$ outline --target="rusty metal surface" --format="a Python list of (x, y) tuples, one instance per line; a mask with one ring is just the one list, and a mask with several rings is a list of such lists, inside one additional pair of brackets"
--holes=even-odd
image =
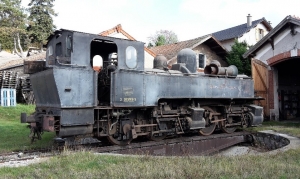
[(93, 126), (92, 125), (88, 125), (86, 126), (77, 126), (65, 127), (61, 127), (59, 132), (58, 136), (73, 136), (85, 134), (89, 134), (92, 133), (93, 129)]
[(43, 130), (51, 132), (54, 132), (54, 117), (52, 116), (44, 116), (43, 121)]
[(173, 139), (169, 139), (159, 142), (155, 142), (153, 141), (149, 142), (137, 143), (133, 143), (127, 146), (117, 146), (101, 147), (97, 149), (97, 152), (102, 153), (112, 153), (127, 154), (142, 155), (144, 154), (158, 156), (175, 156), (198, 155), (207, 155), (215, 153), (221, 150), (240, 143), (249, 141), (247, 136), (251, 134), (247, 132), (239, 132), (232, 134), (216, 134), (209, 136), (203, 136), (185, 137)]
[(24, 61), (24, 74), (31, 74), (39, 72), (44, 70), (46, 65), (46, 62), (43, 60), (39, 60), (41, 61)]

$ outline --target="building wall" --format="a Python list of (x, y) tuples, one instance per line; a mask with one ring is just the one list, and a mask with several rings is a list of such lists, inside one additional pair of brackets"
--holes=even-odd
[(266, 64), (268, 64), (268, 62), (267, 60), (271, 58), (276, 58), (275, 60), (278, 58), (283, 58), (283, 55), (282, 57), (280, 56), (276, 57), (277, 55), (282, 54), (284, 55), (285, 52), (291, 52), (295, 55), (293, 56), (297, 55), (297, 52), (292, 52), (298, 49), (300, 49), (300, 27), (298, 27), (294, 29), (298, 32), (295, 36), (291, 35), (290, 29), (285, 29), (279, 34), (274, 38), (274, 51), (272, 48), (271, 44), (268, 44), (258, 51), (256, 57), (258, 59)]
[[(252, 46), (256, 44), (260, 39), (259, 34), (259, 29), (262, 29), (264, 33), (264, 36), (268, 34), (269, 32), (263, 24), (259, 24), (254, 28), (253, 28), (248, 32), (247, 32), (242, 36), (238, 38), (238, 42), (241, 42), (246, 41), (248, 45)], [(221, 42), (222, 44), (226, 49), (226, 50), (231, 51), (231, 48), (234, 43), (235, 39), (228, 39), (230, 40), (225, 40)]]
[(125, 39), (128, 39), (126, 36), (121, 33), (113, 33), (108, 36), (112, 37)]
[(228, 65), (224, 60), (213, 51), (206, 45), (204, 44), (200, 44), (200, 45), (194, 48), (193, 50), (197, 53), (202, 53), (206, 55), (206, 65), (211, 64), (209, 63), (213, 60), (218, 60), (220, 62), (221, 66), (223, 66), (227, 67)]
[(154, 57), (147, 52), (145, 50), (145, 55), (144, 53), (145, 57), (144, 56), (145, 59), (144, 64), (144, 68), (153, 68), (153, 63)]
[(232, 48), (231, 48), (234, 43), (234, 39), (228, 39), (230, 40), (225, 40), (221, 42), (221, 43), (227, 51), (231, 51)]
[(248, 32), (244, 34), (244, 35), (239, 38), (238, 39), (239, 43), (240, 42), (246, 41), (248, 45), (252, 46), (254, 45), (261, 39), (259, 35), (259, 29), (263, 30), (263, 36), (267, 35), (269, 32), (264, 25), (260, 23), (261, 24), (259, 24), (254, 28), (253, 28)]
[(292, 36), (290, 28), (283, 29), (278, 35), (274, 36), (274, 50), (270, 43), (266, 43), (256, 54), (255, 58), (266, 64), (271, 66), (268, 67), (268, 90), (269, 102), (270, 116), (272, 119), (279, 120), (279, 114), (280, 104), (278, 100), (279, 93), (278, 92), (281, 88), (278, 83), (278, 71), (276, 67), (271, 65), (288, 59), (291, 57), (300, 57), (300, 26), (294, 29), (298, 32)]

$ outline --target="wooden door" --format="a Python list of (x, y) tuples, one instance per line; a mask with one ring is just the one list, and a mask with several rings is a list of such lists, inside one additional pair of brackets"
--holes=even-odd
[(258, 96), (262, 97), (266, 100), (255, 101), (255, 104), (263, 107), (264, 109), (264, 114), (265, 116), (269, 116), (270, 115), (269, 111), (268, 98), (268, 72), (267, 65), (258, 60), (254, 59), (252, 59), (251, 62), (252, 73), (252, 77), (254, 81), (254, 87), (255, 95)]

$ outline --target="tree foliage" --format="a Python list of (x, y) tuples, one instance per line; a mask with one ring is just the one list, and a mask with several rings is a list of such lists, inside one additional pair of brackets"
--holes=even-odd
[[(26, 42), (27, 35), (26, 30), (26, 16), (24, 8), (21, 7), (21, 0), (0, 0), (0, 38), (1, 48), (4, 49), (13, 49), (18, 55), (22, 56), (23, 52), (23, 48), (26, 47), (27, 40)], [(19, 53), (19, 49), (20, 51), (22, 53)]]
[(178, 42), (178, 38), (176, 34), (172, 31), (166, 30), (162, 30), (158, 31), (155, 31), (157, 32), (153, 35), (149, 37), (148, 36), (149, 42), (148, 46), (158, 46), (163, 45), (170, 44)]
[(236, 39), (232, 47), (232, 49), (229, 53), (226, 59), (229, 65), (234, 65), (238, 68), (239, 74), (245, 74), (249, 76), (251, 76), (251, 61), (249, 58), (245, 59), (241, 56), (247, 51), (248, 47), (248, 45), (245, 41), (241, 42), (238, 42)]
[(30, 0), (32, 1), (28, 4), (29, 8), (28, 10), (30, 15), (29, 15), (28, 19), (29, 21), (29, 25), (27, 29), (28, 30), (31, 43), (38, 43), (42, 48), (42, 45), (46, 43), (47, 41), (48, 36), (52, 34), (56, 27), (53, 23), (52, 15), (53, 16), (57, 16), (53, 8), (53, 2), (56, 0)]

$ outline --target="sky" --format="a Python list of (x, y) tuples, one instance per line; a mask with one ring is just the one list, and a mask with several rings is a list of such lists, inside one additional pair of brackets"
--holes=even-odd
[[(170, 30), (177, 34), (179, 41), (188, 40), (242, 24), (247, 22), (247, 15), (250, 14), (253, 20), (264, 18), (271, 23), (272, 27), (276, 27), (287, 15), (294, 15), (300, 17), (300, 13), (299, 9), (300, 5), (300, 0), (286, 0), (282, 1), (268, 0), (56, 0), (54, 3), (54, 10), (59, 15), (53, 18), (57, 29), (67, 29), (96, 34), (114, 27), (120, 23), (123, 29), (137, 40), (148, 43), (148, 37), (153, 35), (160, 30)], [(22, 0), (22, 5), (27, 9), (30, 0)]]

